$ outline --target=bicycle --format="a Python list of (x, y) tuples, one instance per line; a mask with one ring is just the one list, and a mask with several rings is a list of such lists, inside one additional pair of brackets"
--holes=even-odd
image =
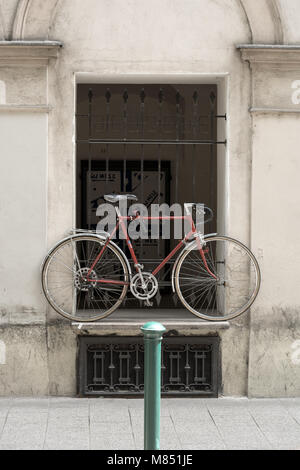
[[(187, 208), (187, 215), (177, 216), (144, 217), (137, 212), (134, 217), (122, 216), (119, 208), (115, 206), (117, 223), (112, 233), (76, 230), (68, 237), (59, 242), (47, 255), (42, 266), (42, 287), (47, 301), (56, 312), (70, 320), (78, 322), (88, 322), (99, 321), (114, 312), (123, 303), (129, 288), (133, 296), (151, 306), (151, 301), (157, 294), (159, 289), (158, 274), (169, 261), (180, 251), (179, 257), (175, 260), (171, 279), (173, 292), (176, 292), (184, 307), (202, 320), (215, 321), (230, 320), (239, 316), (249, 309), (257, 297), (261, 282), (260, 268), (255, 257), (247, 247), (237, 240), (215, 234), (203, 235), (196, 227), (191, 209)], [(142, 220), (179, 220), (188, 220), (191, 230), (152, 272), (145, 272), (144, 267), (139, 263), (128, 234), (125, 221)], [(122, 230), (134, 265), (135, 272), (133, 272), (129, 261), (125, 254), (113, 239), (118, 230)], [(103, 198), (109, 203), (116, 204), (122, 201), (138, 201), (135, 195), (108, 195)]]

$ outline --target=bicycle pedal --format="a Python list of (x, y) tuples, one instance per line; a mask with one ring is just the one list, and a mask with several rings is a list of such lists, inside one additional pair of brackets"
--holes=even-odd
[(145, 302), (145, 306), (148, 307), (153, 307), (153, 302), (151, 302), (148, 300), (146, 301)]

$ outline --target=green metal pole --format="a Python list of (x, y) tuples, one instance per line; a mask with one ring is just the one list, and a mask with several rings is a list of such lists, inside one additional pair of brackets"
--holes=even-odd
[(156, 322), (149, 322), (142, 327), (141, 329), (144, 335), (145, 358), (144, 363), (144, 446), (145, 450), (160, 450), (160, 415), (161, 393), (161, 351), (162, 335), (166, 330), (164, 326)]

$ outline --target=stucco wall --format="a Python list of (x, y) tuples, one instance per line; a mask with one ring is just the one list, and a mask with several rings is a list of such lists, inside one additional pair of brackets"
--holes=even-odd
[(280, 16), (280, 21), (282, 25), (283, 33), (283, 42), (286, 44), (299, 44), (300, 40), (300, 25), (299, 2), (296, 0), (277, 0), (277, 3)]
[[(228, 152), (229, 178), (227, 209), (227, 229), (230, 234), (249, 244), (250, 188), (250, 118), (248, 114), (250, 81), (249, 67), (242, 63), (234, 45), (238, 41), (248, 42), (250, 38), (250, 32), (243, 9), (234, 1), (217, 2), (191, 1), (188, 8), (181, 1), (151, 2), (150, 10), (145, 2), (132, 1), (124, 5), (121, 1), (107, 2), (89, 1), (88, 8), (83, 11), (79, 1), (66, 1), (57, 10), (50, 33), (50, 39), (63, 38), (64, 48), (56, 67), (50, 71), (50, 101), (55, 107), (50, 116), (49, 189), (49, 212), (48, 225), (49, 243), (54, 242), (74, 221), (74, 113), (74, 84), (77, 73), (87, 74), (80, 80), (110, 81), (114, 80), (144, 83), (144, 79), (155, 82), (175, 82), (182, 83), (207, 81), (213, 83), (219, 82), (224, 95), (220, 101), (228, 101)], [(243, 395), (247, 393), (247, 356), (249, 336), (248, 321), (247, 316), (232, 325), (231, 331), (223, 334), (223, 390), (225, 394)], [(240, 353), (235, 355), (231, 347), (233, 336)], [(241, 213), (245, 222), (240, 224)], [(49, 312), (49, 320), (55, 317)]]
[[(284, 65), (279, 76), (272, 67), (262, 68), (242, 60), (235, 44), (255, 42), (298, 42), (300, 9), (295, 0), (221, 0), (169, 0), (148, 2), (139, 0), (87, 0), (84, 4), (79, 0), (20, 1), (12, 30), (16, 39), (46, 39), (61, 40), (64, 46), (57, 60), (50, 59), (49, 65), (24, 67), (19, 63), (8, 66), (0, 61), (0, 78), (5, 84), (6, 92), (5, 105), (51, 106), (51, 109), (27, 114), (15, 112), (6, 115), (1, 109), (0, 119), (5, 123), (1, 157), (6, 173), (16, 167), (21, 171), (13, 184), (6, 175), (1, 188), (5, 193), (1, 236), (7, 248), (1, 262), (1, 305), (5, 314), (0, 321), (9, 328), (0, 334), (8, 342), (14, 312), (22, 314), (15, 323), (21, 323), (24, 316), (19, 306), (26, 306), (25, 315), (28, 320), (43, 322), (45, 318), (45, 306), (39, 287), (39, 265), (46, 249), (63, 236), (75, 224), (75, 101), (76, 81), (112, 81), (143, 82), (218, 83), (221, 110), (228, 113), (226, 133), (228, 144), (224, 157), (226, 173), (223, 201), (227, 233), (251, 246), (262, 266), (263, 280), (262, 291), (251, 314), (251, 329), (249, 314), (232, 323), (230, 330), (222, 332), (223, 394), (228, 395), (278, 396), (299, 394), (299, 365), (295, 361), (295, 342), (299, 333), (296, 259), (298, 255), (297, 221), (297, 130), (299, 123), (291, 97), (291, 81), (300, 79), (300, 69)], [(47, 327), (28, 342), (31, 348), (41, 350), (40, 358), (36, 365), (40, 382), (34, 388), (10, 387), (10, 370), (17, 363), (19, 355), (9, 348), (5, 369), (0, 365), (2, 375), (0, 393), (75, 394), (75, 364), (76, 340), (68, 325), (61, 327), (68, 340), (63, 348), (56, 315), (47, 309)], [(18, 276), (27, 280), (15, 289), (15, 272), (9, 260), (11, 253), (16, 257), (25, 250), (27, 262), (18, 265)], [(19, 221), (25, 226), (23, 236), (7, 227), (7, 221), (21, 206)], [(293, 114), (286, 115), (284, 110), (266, 115), (264, 111), (248, 112), (250, 108), (274, 107), (293, 110)], [(273, 230), (276, 212), (284, 214), (282, 223)], [(65, 369), (64, 378), (59, 377), (58, 359)], [(19, 345), (23, 342), (22, 330), (16, 329), (14, 335), (20, 335)], [(9, 155), (9, 164), (2, 158), (3, 148)], [(284, 258), (277, 255), (282, 249), (284, 239)], [(13, 217), (12, 226), (18, 225)], [(8, 201), (14, 201), (11, 208)]]
[(45, 115), (25, 113), (7, 113), (0, 113), (0, 130), (1, 152), (0, 165), (1, 207), (1, 229), (0, 234), (1, 256), (0, 271), (1, 285), (0, 289), (1, 295), (1, 322), (16, 323), (24, 323), (42, 321), (45, 317), (45, 303), (41, 297), (39, 277), (40, 273), (39, 268), (46, 249), (46, 222), (47, 152), (47, 119)]
[(13, 32), (13, 26), (14, 20), (16, 13), (19, 0), (1, 0), (0, 3), (0, 40), (5, 39), (11, 39)]
[(251, 317), (249, 392), (250, 396), (265, 396), (267, 382), (270, 396), (299, 396), (300, 388), (300, 365), (298, 360), (300, 331), (298, 278), (300, 274), (300, 257), (299, 224), (300, 217), (299, 190), (300, 161), (298, 148), (300, 115), (278, 115), (258, 116), (254, 118), (253, 207), (252, 240), (258, 254), (264, 280), (259, 298), (252, 310)]

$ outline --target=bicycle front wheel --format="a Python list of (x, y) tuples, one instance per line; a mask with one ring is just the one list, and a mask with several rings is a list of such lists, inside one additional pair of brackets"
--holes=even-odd
[(70, 320), (78, 322), (91, 322), (103, 319), (109, 315), (120, 306), (126, 295), (129, 283), (129, 273), (125, 259), (114, 245), (109, 244), (95, 267), (91, 270), (95, 260), (105, 244), (105, 240), (91, 235), (82, 235), (68, 238), (55, 247), (45, 260), (42, 270), (42, 286), (46, 299), (54, 310), (61, 315)]
[(238, 241), (227, 237), (218, 236), (205, 239), (202, 256), (196, 242), (183, 252), (177, 264), (175, 272), (175, 283), (176, 291), (183, 305), (191, 312), (203, 320), (214, 321), (226, 321), (237, 317), (249, 309), (258, 295), (261, 281), (260, 269), (256, 259), (249, 249)]

